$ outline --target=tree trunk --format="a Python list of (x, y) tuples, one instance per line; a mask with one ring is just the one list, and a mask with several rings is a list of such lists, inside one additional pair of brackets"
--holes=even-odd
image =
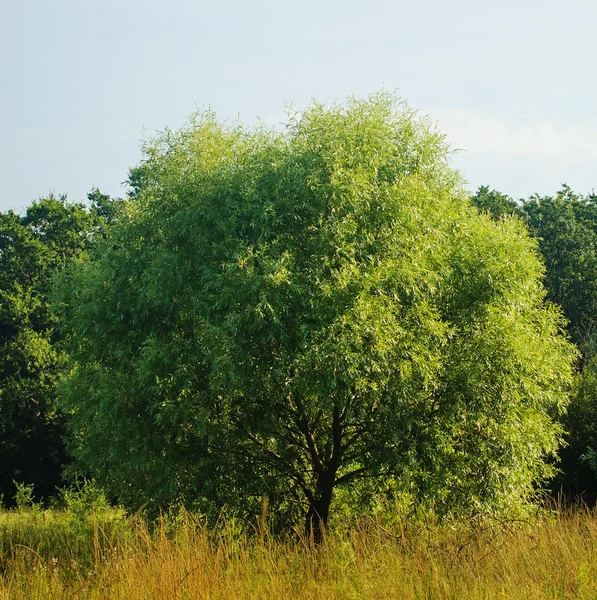
[(335, 479), (335, 474), (327, 473), (318, 481), (317, 490), (317, 495), (314, 501), (310, 503), (306, 519), (306, 535), (317, 545), (321, 544), (324, 535), (328, 520), (330, 506), (332, 498)]
[(313, 465), (313, 471), (318, 474), (314, 493), (307, 493), (309, 507), (306, 518), (306, 535), (316, 544), (320, 544), (325, 534), (333, 492), (336, 482), (336, 475), (340, 466), (342, 457), (343, 412), (335, 405), (333, 413), (332, 434), (329, 446), (321, 454), (318, 450), (313, 434), (306, 419), (301, 419), (297, 424), (300, 431), (304, 434), (308, 449)]

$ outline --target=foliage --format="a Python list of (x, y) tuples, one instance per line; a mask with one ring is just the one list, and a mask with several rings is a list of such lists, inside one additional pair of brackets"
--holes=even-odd
[(471, 198), (472, 203), (481, 211), (490, 214), (495, 219), (499, 219), (516, 214), (520, 214), (520, 207), (513, 199), (506, 195), (495, 190), (490, 190), (489, 186), (481, 186)]
[(326, 522), (335, 487), (346, 486), (357, 495), (400, 492), (441, 512), (512, 509), (529, 496), (533, 482), (551, 472), (543, 459), (557, 448), (560, 428), (552, 419), (564, 409), (573, 351), (560, 334), (560, 316), (553, 307), (543, 305), (542, 272), (533, 243), (518, 220), (495, 223), (469, 206), (458, 175), (447, 166), (448, 150), (442, 137), (405, 105), (382, 93), (367, 100), (353, 99), (341, 106), (310, 105), (303, 113), (292, 114), (284, 132), (222, 125), (210, 114), (200, 115), (180, 132), (168, 132), (147, 144), (135, 209), (113, 229), (112, 236), (92, 262), (71, 270), (57, 296), (73, 363), (62, 390), (62, 404), (69, 413), (76, 455), (109, 491), (134, 510), (149, 503), (158, 508), (176, 500), (215, 514), (224, 504), (257, 515), (262, 494), (269, 495), (275, 519), (293, 523), (306, 503), (307, 522), (317, 530)]
[(15, 495), (15, 506), (18, 511), (29, 510), (35, 511), (40, 509), (41, 507), (34, 502), (34, 485), (29, 483), (29, 485), (22, 483), (14, 482), (16, 490)]
[(518, 204), (507, 196), (486, 186), (480, 187), (471, 200), (481, 211), (488, 212), (496, 221), (508, 215), (516, 215), (524, 221), (533, 237), (537, 238), (539, 250), (546, 266), (545, 283), (549, 300), (561, 306), (568, 321), (568, 331), (581, 351), (584, 362), (597, 351), (597, 288), (594, 283), (597, 279), (597, 198), (592, 194), (583, 196), (572, 191), (569, 186), (564, 185), (555, 196), (532, 196)]
[(51, 310), (48, 299), (51, 275), (69, 260), (82, 256), (97, 236), (105, 231), (107, 219), (101, 212), (112, 206), (109, 198), (95, 189), (90, 195), (91, 207), (67, 202), (65, 197), (49, 196), (33, 203), (22, 216), (10, 211), (0, 214), (0, 494), (12, 499), (15, 493), (14, 480), (24, 484), (34, 484), (39, 497), (50, 497), (61, 480), (61, 469), (66, 460), (64, 444), (64, 419), (55, 406), (55, 385), (65, 363), (64, 353), (56, 347), (58, 321)]
[(577, 374), (568, 413), (564, 421), (567, 431), (567, 444), (560, 452), (562, 473), (557, 477), (554, 483), (554, 488), (562, 488), (567, 494), (576, 495), (583, 495), (586, 501), (591, 502), (597, 498), (597, 463), (594, 450), (597, 446), (597, 356), (593, 356), (581, 373)]
[(73, 515), (74, 518), (82, 522), (91, 515), (101, 514), (113, 511), (103, 492), (93, 481), (81, 480), (69, 487), (64, 487), (60, 493), (60, 500), (66, 511)]
[(584, 197), (575, 193), (565, 185), (554, 197), (533, 197), (524, 203), (524, 218), (533, 234), (538, 239), (540, 250), (546, 265), (546, 286), (550, 299), (562, 306), (563, 311), (569, 322), (568, 331), (581, 352), (581, 360), (578, 364), (578, 379), (568, 415), (564, 419), (564, 426), (567, 431), (567, 446), (560, 451), (562, 473), (555, 479), (554, 486), (572, 495), (587, 494), (586, 499), (591, 501), (597, 497), (597, 479), (583, 456), (590, 456), (590, 449), (597, 446), (597, 410), (597, 383), (595, 373), (595, 360), (597, 350), (597, 199), (591, 195)]
[[(560, 465), (562, 472), (553, 482), (553, 487), (572, 495), (586, 494), (587, 501), (597, 497), (597, 480), (592, 469), (593, 448), (597, 448), (597, 381), (595, 375), (595, 359), (597, 351), (597, 198), (593, 195), (581, 196), (565, 185), (555, 196), (534, 196), (523, 202), (513, 211), (526, 223), (532, 236), (538, 240), (538, 247), (546, 267), (545, 284), (550, 300), (560, 305), (568, 321), (568, 332), (580, 351), (580, 360), (577, 364), (577, 378), (569, 411), (562, 421), (567, 431), (566, 446), (560, 450)], [(511, 199), (496, 191), (483, 186), (473, 197), (473, 203), (481, 209), (488, 211), (498, 220), (513, 207)]]
[(573, 192), (567, 185), (553, 197), (533, 197), (523, 204), (524, 218), (531, 232), (539, 240), (539, 248), (546, 265), (546, 286), (550, 300), (562, 306), (565, 316), (570, 321), (569, 329), (572, 339), (578, 346), (586, 361), (597, 349), (597, 248), (597, 198), (591, 195), (584, 197)]

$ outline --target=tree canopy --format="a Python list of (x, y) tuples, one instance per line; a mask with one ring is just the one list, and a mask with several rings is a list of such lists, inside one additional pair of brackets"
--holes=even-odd
[(486, 186), (480, 187), (472, 198), (473, 203), (482, 211), (487, 212), (496, 220), (508, 215), (515, 215), (521, 218), (527, 226), (531, 235), (537, 239), (539, 250), (546, 266), (544, 283), (550, 300), (561, 306), (568, 321), (567, 327), (572, 339), (581, 351), (584, 363), (597, 351), (597, 287), (595, 283), (597, 279), (597, 198), (591, 194), (585, 196), (575, 193), (568, 185), (564, 185), (554, 196), (534, 195), (518, 204), (508, 196)]
[(589, 501), (597, 497), (597, 478), (590, 466), (596, 462), (588, 460), (597, 444), (595, 428), (597, 393), (595, 370), (597, 350), (597, 199), (594, 194), (585, 195), (577, 194), (566, 184), (553, 196), (534, 196), (517, 203), (507, 196), (483, 185), (471, 199), (476, 206), (498, 220), (509, 214), (518, 216), (528, 228), (530, 233), (538, 242), (538, 248), (546, 267), (544, 282), (549, 300), (560, 305), (567, 320), (567, 330), (580, 352), (576, 368), (576, 379), (571, 398), (570, 410), (562, 419), (566, 432), (566, 442), (559, 452), (561, 471), (551, 484), (554, 488), (572, 497), (582, 495)]
[(540, 250), (546, 265), (546, 286), (550, 298), (562, 307), (565, 315), (568, 319), (571, 336), (581, 351), (586, 362), (597, 350), (597, 256), (597, 199), (593, 196), (582, 196), (573, 192), (567, 185), (554, 196), (535, 196), (523, 203), (524, 219), (533, 235), (538, 238)]
[(57, 347), (58, 321), (50, 306), (49, 297), (51, 275), (68, 261), (82, 255), (105, 229), (106, 217), (100, 212), (113, 204), (109, 197), (94, 189), (90, 194), (91, 208), (81, 203), (68, 203), (65, 196), (56, 197), (52, 194), (31, 204), (23, 216), (10, 211), (0, 214), (0, 493), (9, 504), (15, 492), (13, 481), (35, 485), (37, 497), (51, 497), (62, 480), (62, 468), (66, 462), (64, 417), (56, 407), (56, 383), (65, 364), (64, 352)]
[(384, 94), (327, 107), (316, 103), (290, 116), (283, 131), (222, 124), (210, 113), (199, 115), (180, 131), (168, 131), (147, 144), (135, 191), (136, 202), (93, 261), (70, 270), (56, 296), (72, 362), (62, 389), (62, 404), (69, 413), (76, 457), (119, 499), (132, 508), (180, 501), (208, 512), (225, 504), (251, 512), (266, 493), (279, 519), (293, 520), (304, 510), (308, 524), (318, 532), (327, 521), (335, 489), (343, 487), (360, 500), (381, 493), (400, 494), (443, 512), (511, 509), (529, 496), (535, 482), (551, 473), (544, 458), (556, 451), (561, 430), (554, 418), (564, 409), (574, 351), (560, 333), (562, 323), (558, 309), (544, 303), (543, 274), (534, 243), (518, 220), (493, 221), (470, 206), (458, 174), (448, 166), (449, 151), (442, 136), (404, 104)]

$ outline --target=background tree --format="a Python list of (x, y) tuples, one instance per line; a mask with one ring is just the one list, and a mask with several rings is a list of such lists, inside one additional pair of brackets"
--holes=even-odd
[(220, 125), (211, 114), (200, 116), (179, 133), (167, 132), (147, 147), (136, 204), (128, 220), (119, 222), (96, 260), (70, 272), (59, 298), (73, 363), (61, 396), (74, 434), (73, 451), (112, 493), (133, 509), (150, 502), (161, 507), (176, 499), (206, 511), (228, 505), (257, 513), (257, 499), (268, 493), (278, 519), (296, 519), (298, 506), (306, 505), (306, 521), (317, 537), (328, 518), (335, 488), (367, 481), (372, 491), (390, 488), (444, 512), (511, 509), (529, 496), (534, 481), (550, 473), (544, 457), (556, 450), (560, 429), (551, 418), (564, 408), (573, 350), (559, 334), (559, 313), (543, 306), (542, 271), (533, 244), (518, 221), (495, 224), (469, 206), (457, 174), (447, 166), (444, 139), (404, 105), (382, 93), (368, 100), (328, 108), (315, 104), (291, 119), (283, 132)]
[(561, 306), (568, 321), (567, 328), (573, 341), (581, 351), (582, 359), (581, 367), (595, 352), (597, 325), (597, 231), (597, 198), (593, 195), (582, 196), (572, 191), (569, 186), (565, 185), (555, 196), (533, 196), (518, 203), (507, 196), (486, 186), (481, 186), (472, 198), (472, 202), (483, 212), (487, 212), (498, 221), (505, 216), (516, 215), (522, 219), (538, 242), (538, 247), (546, 267), (544, 280), (549, 300)]
[[(539, 247), (546, 265), (546, 285), (549, 297), (562, 306), (565, 315), (569, 321), (568, 331), (581, 352), (581, 359), (577, 366), (578, 373), (569, 413), (563, 421), (567, 432), (567, 446), (560, 451), (562, 473), (554, 480), (554, 488), (560, 488), (573, 497), (584, 493), (586, 501), (593, 501), (597, 496), (597, 479), (585, 459), (591, 448), (597, 448), (596, 423), (596, 412), (597, 392), (594, 361), (597, 349), (597, 204), (594, 196), (582, 196), (573, 192), (567, 185), (553, 197), (533, 197), (524, 203), (524, 217), (530, 229), (539, 241)], [(587, 367), (593, 361), (593, 367)]]
[(490, 214), (493, 218), (498, 220), (513, 215), (521, 215), (520, 205), (510, 197), (496, 190), (492, 190), (487, 186), (481, 186), (471, 198), (474, 205), (481, 211)]
[(597, 356), (593, 356), (584, 367), (582, 371), (576, 376), (569, 409), (564, 422), (567, 432), (566, 440), (567, 444), (560, 452), (561, 461), (560, 463), (561, 471), (552, 484), (556, 492), (563, 491), (573, 499), (579, 496), (589, 503), (595, 502), (597, 495)]
[[(95, 190), (90, 194), (91, 206), (67, 203), (65, 196), (56, 197), (52, 195), (34, 202), (22, 216), (12, 212), (0, 213), (0, 492), (9, 504), (15, 492), (13, 480), (34, 485), (38, 498), (51, 496), (60, 482), (62, 468), (66, 461), (64, 418), (56, 406), (56, 382), (65, 364), (64, 353), (56, 348), (58, 322), (51, 309), (48, 298), (51, 275), (69, 260), (80, 256), (89, 247), (97, 233), (105, 227), (106, 216), (99, 212), (112, 204), (110, 198)], [(101, 203), (94, 202), (96, 196)]]
[(588, 360), (595, 352), (597, 327), (597, 204), (593, 196), (584, 197), (573, 192), (567, 185), (553, 197), (532, 197), (523, 204), (524, 219), (532, 233), (539, 240), (539, 248), (546, 265), (546, 286), (550, 299), (562, 306), (565, 315), (569, 321), (568, 329), (573, 340), (581, 351), (584, 361)]
[(560, 466), (562, 471), (551, 485), (557, 490), (563, 489), (567, 494), (574, 496), (583, 494), (588, 501), (597, 498), (597, 479), (586, 458), (592, 448), (597, 448), (596, 423), (597, 390), (595, 374), (595, 357), (597, 353), (597, 198), (593, 195), (581, 196), (565, 185), (555, 196), (533, 196), (517, 205), (508, 196), (482, 186), (473, 197), (473, 202), (480, 210), (487, 211), (496, 219), (500, 219), (506, 214), (516, 214), (526, 223), (532, 236), (536, 238), (546, 268), (544, 280), (549, 299), (561, 306), (568, 321), (567, 328), (571, 338), (580, 350), (575, 387), (569, 412), (562, 420), (567, 431), (566, 444), (560, 451)]

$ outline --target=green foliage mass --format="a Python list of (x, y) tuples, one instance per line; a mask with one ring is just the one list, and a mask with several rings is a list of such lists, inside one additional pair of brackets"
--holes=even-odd
[(94, 261), (70, 269), (57, 295), (72, 363), (60, 395), (74, 436), (73, 452), (108, 491), (131, 508), (179, 501), (209, 513), (225, 505), (255, 513), (262, 493), (269, 495), (275, 516), (287, 523), (305, 511), (316, 528), (327, 520), (334, 489), (399, 494), (443, 512), (509, 509), (528, 499), (533, 483), (551, 473), (544, 459), (556, 450), (561, 431), (554, 419), (565, 407), (574, 351), (562, 335), (559, 311), (544, 302), (543, 271), (532, 242), (519, 220), (494, 222), (471, 207), (457, 175), (447, 164), (449, 152), (444, 140), (425, 120), (388, 94), (326, 107), (315, 103), (291, 116), (283, 131), (220, 124), (211, 113), (199, 115), (179, 132), (168, 131), (148, 144), (138, 176), (135, 207), (116, 227)]
[(481, 186), (471, 198), (474, 205), (481, 211), (488, 214), (493, 218), (498, 220), (512, 215), (521, 214), (520, 206), (510, 197), (496, 190), (492, 190), (487, 186)]
[(51, 275), (68, 261), (83, 254), (97, 235), (105, 230), (106, 217), (100, 213), (101, 207), (107, 208), (112, 201), (95, 189), (90, 195), (91, 209), (82, 204), (67, 203), (66, 197), (49, 196), (33, 203), (22, 216), (12, 212), (0, 213), (0, 492), (9, 503), (16, 491), (13, 480), (34, 485), (39, 498), (51, 496), (60, 482), (62, 467), (66, 463), (64, 417), (57, 409), (55, 401), (57, 380), (65, 363), (64, 352), (56, 347), (58, 322), (50, 307), (48, 297)]
[(568, 321), (568, 330), (572, 339), (581, 351), (583, 364), (597, 351), (597, 247), (597, 198), (593, 195), (583, 196), (572, 191), (569, 186), (565, 185), (555, 196), (533, 196), (518, 203), (498, 191), (482, 186), (471, 199), (482, 212), (487, 212), (495, 219), (500, 219), (507, 215), (517, 215), (525, 222), (532, 236), (537, 239), (539, 250), (546, 266), (544, 283), (551, 301), (561, 306)]
[(480, 188), (473, 197), (473, 203), (483, 211), (487, 211), (498, 220), (505, 214), (517, 214), (527, 226), (532, 236), (538, 240), (538, 247), (546, 267), (544, 283), (550, 300), (560, 305), (568, 321), (567, 328), (571, 338), (580, 351), (580, 359), (576, 365), (577, 372), (569, 412), (562, 420), (567, 431), (566, 444), (560, 451), (560, 464), (561, 472), (552, 484), (555, 490), (563, 489), (567, 494), (574, 496), (584, 494), (587, 501), (597, 497), (597, 478), (590, 467), (593, 448), (597, 448), (597, 380), (595, 376), (595, 362), (597, 355), (597, 198), (592, 194), (585, 196), (579, 195), (565, 185), (555, 196), (534, 196), (518, 204), (503, 194), (485, 187)]
[(566, 417), (565, 423), (569, 433), (567, 446), (561, 451), (563, 472), (556, 482), (563, 486), (567, 492), (580, 493), (589, 493), (589, 498), (594, 497), (597, 487), (595, 482), (597, 471), (597, 463), (595, 451), (597, 447), (597, 356), (594, 356), (576, 378), (569, 411)]
[(550, 299), (562, 306), (565, 315), (570, 323), (569, 328), (572, 339), (578, 346), (586, 360), (597, 351), (597, 264), (597, 198), (590, 196), (584, 197), (574, 193), (569, 187), (565, 187), (553, 197), (533, 197), (524, 203), (524, 218), (534, 236), (538, 237), (540, 250), (546, 265), (546, 286)]
[(590, 455), (591, 448), (597, 448), (597, 379), (595, 375), (595, 361), (597, 357), (597, 199), (594, 195), (584, 196), (575, 193), (566, 186), (553, 197), (533, 197), (524, 203), (524, 218), (534, 236), (538, 237), (540, 250), (546, 265), (545, 283), (550, 299), (562, 306), (565, 316), (569, 319), (568, 331), (581, 352), (576, 383), (571, 399), (570, 411), (563, 421), (567, 433), (566, 446), (560, 451), (562, 472), (555, 480), (554, 487), (562, 487), (567, 494), (574, 495), (588, 493), (587, 501), (597, 498), (597, 480), (584, 457)]

